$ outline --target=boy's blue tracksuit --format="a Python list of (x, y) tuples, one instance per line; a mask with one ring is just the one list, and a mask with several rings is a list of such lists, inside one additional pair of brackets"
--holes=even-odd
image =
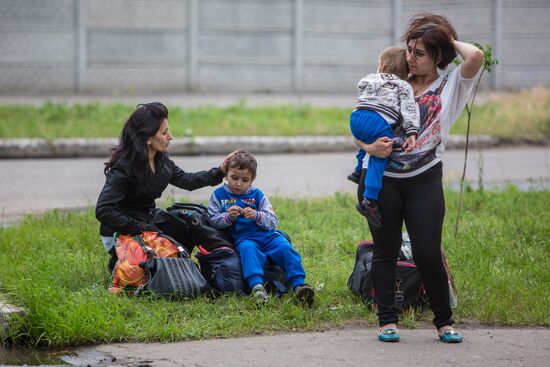
[[(229, 227), (229, 231), (236, 245), (236, 249), (240, 253), (244, 277), (250, 288), (257, 284), (263, 284), (263, 271), (266, 260), (268, 256), (274, 263), (283, 268), (292, 288), (304, 284), (305, 272), (302, 266), (300, 256), (284, 236), (275, 231), (278, 220), (268, 199), (259, 188), (252, 186), (244, 193), (239, 195), (232, 192), (226, 183), (214, 191), (209, 201), (208, 210), (209, 218), (212, 225), (217, 228), (225, 228)], [(250, 207), (256, 210), (257, 214), (255, 219), (248, 219), (241, 215), (233, 220), (227, 211), (233, 204), (243, 208)]]

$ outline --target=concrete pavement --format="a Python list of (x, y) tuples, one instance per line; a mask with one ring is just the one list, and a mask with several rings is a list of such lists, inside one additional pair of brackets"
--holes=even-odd
[(550, 355), (550, 328), (506, 328), (475, 325), (461, 325), (466, 340), (461, 344), (450, 345), (439, 342), (434, 329), (424, 326), (417, 329), (401, 329), (402, 340), (398, 343), (381, 343), (376, 338), (376, 329), (372, 327), (360, 327), (325, 330), (321, 332), (291, 333), (234, 338), (160, 344), (156, 343), (142, 343), (110, 344), (80, 350), (76, 357), (64, 359), (77, 365), (112, 366), (141, 366), (162, 367), (185, 366), (205, 367), (220, 366), (228, 367), (283, 366), (317, 367), (368, 366), (406, 367), (417, 366), (478, 366), (483, 367), (532, 366), (547, 366)]

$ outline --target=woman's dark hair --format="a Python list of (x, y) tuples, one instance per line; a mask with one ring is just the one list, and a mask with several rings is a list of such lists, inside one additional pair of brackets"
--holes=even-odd
[[(106, 173), (122, 158), (126, 159), (130, 168), (138, 179), (141, 181), (145, 178), (148, 166), (148, 149), (147, 140), (156, 134), (164, 120), (168, 118), (168, 110), (161, 102), (155, 102), (136, 105), (136, 109), (128, 119), (125, 124), (121, 132), (118, 146), (115, 148), (109, 161), (105, 163), (106, 166), (104, 172)], [(158, 152), (155, 157), (155, 164), (161, 163), (166, 158), (166, 154)]]
[(453, 41), (457, 39), (457, 34), (454, 28), (445, 16), (435, 14), (426, 12), (421, 12), (413, 16), (409, 22), (402, 38), (407, 44), (412, 40), (416, 40), (421, 39), (424, 43), (427, 52), (437, 64), (437, 68), (444, 69), (453, 61), (457, 54)]
[(245, 150), (238, 150), (234, 155), (229, 158), (227, 169), (234, 169), (243, 170), (247, 169), (250, 171), (252, 180), (254, 180), (256, 176), (257, 166), (257, 162), (253, 154)]

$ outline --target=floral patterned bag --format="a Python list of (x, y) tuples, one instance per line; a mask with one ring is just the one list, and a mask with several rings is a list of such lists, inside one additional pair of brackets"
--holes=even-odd
[(146, 284), (148, 279), (145, 270), (139, 265), (153, 258), (172, 258), (185, 257), (189, 258), (189, 255), (183, 247), (177, 245), (177, 242), (169, 237), (156, 232), (144, 232), (140, 235), (132, 236), (115, 234), (115, 247), (118, 258), (113, 270), (109, 292), (112, 294), (119, 294), (125, 292), (132, 292)]

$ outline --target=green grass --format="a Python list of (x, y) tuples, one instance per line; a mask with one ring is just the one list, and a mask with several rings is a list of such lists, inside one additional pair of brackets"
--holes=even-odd
[[(320, 108), (309, 106), (247, 107), (245, 102), (223, 108), (209, 106), (186, 109), (170, 106), (170, 127), (176, 139), (185, 136), (220, 136), (281, 135), (285, 136), (302, 135), (349, 135), (349, 115), (355, 102), (350, 99), (350, 108)], [(46, 103), (41, 106), (0, 106), (0, 138), (74, 138), (117, 137), (123, 124), (136, 106), (116, 104), (101, 104), (75, 105)], [(494, 94), (486, 103), (475, 105), (472, 120), (472, 134), (484, 134), (512, 140), (517, 139), (542, 140), (550, 138), (550, 91), (541, 87), (521, 92)], [(450, 133), (457, 134), (464, 134), (466, 130), (466, 114), (464, 112)]]
[[(45, 344), (55, 346), (118, 341), (165, 341), (188, 340), (301, 330), (318, 330), (328, 326), (339, 326), (358, 322), (376, 324), (376, 315), (347, 289), (346, 283), (353, 266), (356, 243), (370, 236), (365, 221), (354, 210), (354, 198), (350, 195), (338, 195), (322, 199), (272, 199), (281, 221), (281, 228), (291, 235), (298, 250), (302, 255), (309, 282), (319, 288), (316, 304), (311, 310), (297, 306), (290, 296), (271, 301), (264, 307), (258, 307), (246, 297), (226, 296), (217, 299), (201, 298), (188, 301), (172, 301), (147, 297), (137, 298), (107, 294), (108, 275), (105, 268), (107, 258), (98, 239), (97, 226), (92, 210), (79, 213), (51, 212), (42, 217), (27, 217), (18, 226), (0, 229), (0, 283), (12, 302), (29, 310), (26, 318), (12, 320), (9, 339), (18, 343)], [(448, 208), (443, 240), (459, 290), (459, 306), (455, 313), (457, 321), (472, 321), (514, 325), (535, 325), (550, 326), (550, 299), (547, 288), (550, 278), (550, 191), (521, 192), (512, 187), (500, 192), (482, 192), (467, 190), (464, 199), (462, 226), (457, 240), (452, 237), (456, 208), (457, 193), (446, 192)], [(415, 326), (415, 319), (410, 314), (403, 323), (408, 326)], [(430, 320), (430, 312), (415, 317)]]
[[(185, 109), (169, 106), (169, 114), (170, 128), (175, 138), (192, 135), (197, 136), (284, 135), (349, 135), (349, 116), (350, 110), (338, 108), (316, 108), (308, 106), (258, 107), (247, 107), (242, 103), (233, 106), (222, 108), (208, 106)], [(136, 106), (116, 104), (102, 104), (74, 105), (47, 103), (41, 106), (0, 106), (0, 138), (71, 138), (118, 137), (123, 125)]]
[[(515, 93), (501, 93), (492, 95), (483, 105), (478, 104), (474, 107), (471, 122), (471, 134), (489, 135), (499, 138), (511, 140), (522, 139), (532, 141), (550, 140), (550, 90), (542, 88), (535, 88)], [(465, 134), (467, 115), (465, 110), (450, 132), (457, 134)]]

